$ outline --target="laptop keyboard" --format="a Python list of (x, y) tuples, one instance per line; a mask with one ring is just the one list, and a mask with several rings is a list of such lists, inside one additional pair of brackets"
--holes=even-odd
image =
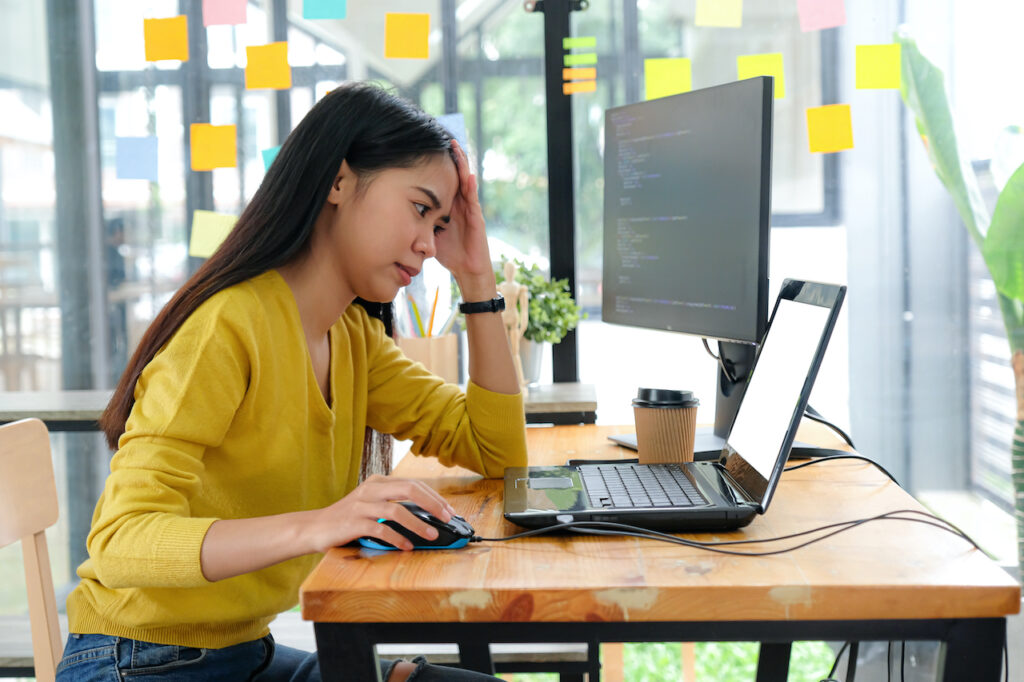
[(707, 500), (696, 488), (677, 464), (603, 464), (599, 465), (582, 465), (578, 467), (590, 500), (591, 506), (599, 508), (646, 508), (699, 506), (707, 504)]

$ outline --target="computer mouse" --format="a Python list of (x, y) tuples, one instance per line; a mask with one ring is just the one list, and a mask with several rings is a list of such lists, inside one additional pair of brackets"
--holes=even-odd
[[(438, 530), (438, 538), (431, 540), (421, 537), (393, 520), (380, 519), (378, 522), (386, 524), (410, 540), (414, 549), (454, 549), (466, 546), (474, 533), (474, 529), (463, 517), (456, 515), (452, 516), (451, 522), (446, 523), (413, 502), (399, 502), (416, 516)], [(377, 538), (364, 537), (359, 539), (359, 544), (370, 549), (392, 550), (396, 549), (393, 545)]]

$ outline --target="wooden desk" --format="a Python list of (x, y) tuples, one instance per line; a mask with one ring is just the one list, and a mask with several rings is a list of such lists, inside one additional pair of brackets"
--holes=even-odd
[[(452, 551), (376, 552), (348, 547), (331, 550), (301, 588), (302, 618), (314, 621), (324, 680), (378, 680), (372, 646), (377, 643), (460, 642), (464, 666), (489, 670), (488, 642), (762, 641), (758, 680), (785, 680), (790, 642), (802, 640), (942, 640), (945, 644), (943, 681), (998, 680), (1007, 614), (1019, 611), (1020, 587), (1001, 569), (961, 539), (933, 527), (901, 521), (878, 521), (793, 552), (770, 557), (734, 557), (641, 539), (582, 536), (545, 536), (501, 543), (483, 543)], [(894, 510), (924, 508), (870, 465), (852, 460), (824, 463), (785, 474), (766, 515), (739, 532), (716, 534), (723, 538), (765, 538)], [(461, 469), (445, 470), (433, 460), (407, 456), (395, 473), (424, 478), (450, 500), (483, 537), (505, 536), (520, 530), (502, 518), (502, 492), (500, 480), (484, 480)], [(553, 464), (571, 457), (610, 458), (629, 454), (604, 439), (622, 427), (564, 426), (529, 430), (530, 464)]]

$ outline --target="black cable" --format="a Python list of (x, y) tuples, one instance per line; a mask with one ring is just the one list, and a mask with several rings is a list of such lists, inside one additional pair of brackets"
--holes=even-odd
[(850, 447), (855, 449), (852, 439), (845, 431), (832, 422), (826, 419), (815, 410), (808, 405), (805, 409), (805, 417), (822, 424), (828, 427), (839, 435)]
[(804, 462), (786, 467), (783, 471), (788, 472), (825, 461), (839, 459), (858, 459), (870, 463), (876, 467), (898, 486), (902, 487), (892, 474), (876, 461), (858, 454), (848, 453), (850, 454), (840, 454), (816, 457)]
[(830, 680), (833, 676), (837, 668), (842, 655), (850, 645), (852, 643), (847, 640), (842, 646), (838, 652), (835, 659), (833, 664), (827, 676)]
[[(598, 535), (612, 535), (652, 539), (723, 554), (739, 556), (770, 556), (790, 552), (818, 542), (869, 522), (881, 520), (899, 520), (927, 524), (963, 538), (979, 550), (977, 543), (954, 525), (936, 516), (916, 510), (903, 509), (884, 513), (876, 516), (835, 523), (796, 533), (772, 538), (704, 542), (682, 538), (669, 534), (620, 523), (589, 521), (568, 522), (500, 538), (486, 538), (473, 535), (472, 542), (488, 541), (492, 542), (503, 541), (562, 530)], [(759, 544), (791, 539), (824, 531), (830, 531), (822, 535), (784, 549), (749, 552), (743, 552), (725, 549), (720, 547), (743, 544)], [(919, 515), (926, 518), (909, 518), (901, 514)]]
[(711, 349), (706, 338), (702, 338), (702, 342), (708, 354), (717, 361), (720, 367), (730, 382), (734, 384), (739, 380), (736, 377), (726, 364), (721, 353), (721, 344), (720, 347), (720, 351), (718, 355), (714, 354)]
[(892, 646), (893, 642), (890, 640), (887, 647), (887, 660), (886, 664), (887, 672), (887, 682), (891, 682), (891, 670), (892, 666), (891, 662), (892, 654)]
[(901, 682), (905, 682), (905, 652), (906, 640), (901, 641), (901, 659), (900, 663), (901, 667), (901, 674), (900, 676)]

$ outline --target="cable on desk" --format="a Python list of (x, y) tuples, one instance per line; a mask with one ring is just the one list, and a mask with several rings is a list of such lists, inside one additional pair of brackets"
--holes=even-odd
[(816, 457), (804, 462), (784, 468), (784, 472), (792, 471), (825, 461), (839, 459), (857, 459), (865, 461), (873, 465), (883, 473), (898, 486), (902, 487), (894, 476), (879, 463), (871, 459), (864, 456), (852, 453), (839, 454)]
[[(786, 553), (805, 547), (869, 522), (884, 520), (896, 520), (920, 523), (930, 525), (963, 538), (978, 550), (983, 551), (968, 535), (951, 523), (929, 513), (910, 509), (902, 509), (888, 512), (870, 517), (834, 523), (791, 534), (769, 538), (704, 542), (675, 536), (670, 534), (620, 523), (589, 521), (568, 522), (528, 531), (501, 538), (489, 538), (474, 536), (470, 542), (498, 542), (565, 530), (584, 534), (634, 537), (657, 540), (718, 553), (739, 556), (769, 556)], [(749, 544), (761, 544), (793, 539), (825, 531), (829, 531), (793, 546), (775, 550), (755, 551), (739, 551), (722, 548), (726, 546)]]

